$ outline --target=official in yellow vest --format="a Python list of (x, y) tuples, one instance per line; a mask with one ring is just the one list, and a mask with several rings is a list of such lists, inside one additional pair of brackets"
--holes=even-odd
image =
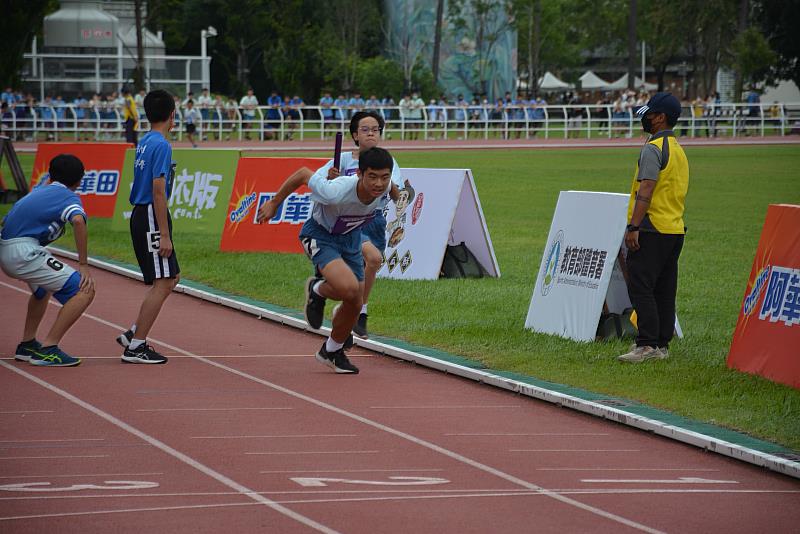
[(135, 101), (127, 87), (123, 87), (121, 92), (125, 102), (123, 109), (123, 118), (125, 129), (125, 134), (126, 142), (131, 143), (135, 146), (138, 144), (138, 124), (139, 120), (137, 107)]
[(643, 130), (652, 135), (641, 151), (631, 190), (625, 241), (628, 251), (626, 261), (629, 275), (628, 286), (630, 298), (637, 315), (638, 333), (635, 346), (631, 351), (618, 357), (620, 361), (636, 363), (652, 359), (668, 358), (668, 347), (674, 332), (679, 257), (683, 246), (685, 230), (683, 215), (689, 180), (688, 160), (672, 129), (676, 125), (681, 113), (680, 101), (670, 93), (661, 92), (654, 95), (637, 113), (641, 118)]

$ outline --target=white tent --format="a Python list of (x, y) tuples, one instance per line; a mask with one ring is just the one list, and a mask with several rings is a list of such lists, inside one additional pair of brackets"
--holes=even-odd
[(547, 71), (542, 78), (539, 79), (539, 89), (544, 90), (561, 90), (570, 89), (574, 88), (574, 85), (566, 83), (559, 79), (554, 75), (551, 72)]
[[(612, 83), (607, 86), (606, 89), (611, 90), (617, 90), (626, 89), (628, 86), (628, 74), (626, 73), (618, 79)], [(638, 77), (634, 77), (634, 88), (639, 89), (644, 87), (644, 89), (649, 91), (656, 90), (658, 86), (655, 84), (644, 82)]]
[(599, 77), (594, 73), (590, 70), (581, 75), (579, 79), (583, 90), (603, 90), (607, 88), (610, 84), (606, 81)]

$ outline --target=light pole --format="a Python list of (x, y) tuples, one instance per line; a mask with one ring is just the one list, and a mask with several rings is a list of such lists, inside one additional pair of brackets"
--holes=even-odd
[(210, 26), (206, 29), (201, 30), (201, 73), (203, 88), (208, 88), (210, 91), (210, 62), (211, 58), (207, 55), (207, 38), (217, 36), (217, 30), (212, 26)]

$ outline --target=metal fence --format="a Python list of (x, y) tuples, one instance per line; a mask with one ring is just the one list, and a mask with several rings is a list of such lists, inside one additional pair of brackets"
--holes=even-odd
[[(615, 112), (613, 105), (561, 105), (506, 107), (500, 109), (475, 106), (431, 106), (419, 110), (417, 117), (395, 105), (377, 108), (386, 120), (384, 137), (391, 139), (428, 139), (597, 138), (632, 137), (641, 134), (639, 119), (632, 112)], [(198, 108), (202, 117), (196, 122), (198, 135), (206, 139), (225, 140), (247, 140), (326, 139), (348, 128), (349, 118), (356, 110), (332, 107), (309, 106), (287, 109), (262, 106), (248, 110), (232, 104), (225, 107)], [(124, 123), (120, 109), (112, 106), (78, 106), (67, 104), (58, 106), (33, 105), (14, 110), (2, 117), (3, 131), (17, 140), (33, 141), (50, 140), (108, 140), (124, 138)], [(686, 107), (675, 129), (682, 136), (758, 136), (800, 133), (800, 103), (754, 104), (725, 104), (702, 108)], [(177, 110), (174, 135), (179, 141), (185, 136), (182, 110)], [(139, 127), (140, 131), (148, 130), (147, 118), (142, 115)]]

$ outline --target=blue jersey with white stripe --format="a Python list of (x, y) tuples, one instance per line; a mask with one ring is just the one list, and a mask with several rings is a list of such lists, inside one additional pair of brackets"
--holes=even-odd
[(42, 246), (49, 244), (63, 235), (66, 223), (76, 215), (81, 215), (86, 221), (87, 217), (79, 196), (60, 182), (53, 182), (45, 186), (34, 188), (31, 192), (15, 203), (4, 219), (1, 236), (3, 240), (25, 237), (36, 238)]
[(165, 189), (168, 200), (170, 196), (174, 179), (174, 168), (172, 158), (172, 147), (160, 132), (151, 131), (142, 137), (137, 146), (134, 167), (134, 180), (129, 199), (132, 205), (144, 205), (153, 203), (153, 181), (162, 176), (166, 179)]

